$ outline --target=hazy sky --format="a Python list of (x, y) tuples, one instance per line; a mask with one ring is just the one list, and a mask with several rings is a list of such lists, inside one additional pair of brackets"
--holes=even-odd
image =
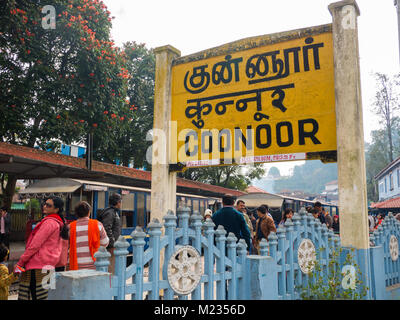
[[(333, 22), (331, 16), (327, 8), (329, 4), (336, 1), (320, 0), (281, 0), (277, 1), (265, 0), (204, 0), (200, 1), (186, 0), (148, 0), (144, 1), (130, 0), (103, 0), (114, 17), (112, 35), (118, 46), (127, 41), (135, 41), (139, 43), (145, 43), (147, 47), (153, 48), (169, 44), (180, 50), (183, 56), (226, 43), (248, 37), (320, 25)], [(358, 18), (361, 71), (361, 79), (363, 106), (364, 128), (364, 137), (366, 141), (370, 141), (370, 131), (379, 128), (378, 118), (371, 112), (371, 106), (375, 92), (375, 82), (370, 73), (377, 72), (391, 73), (399, 72), (399, 56), (397, 16), (393, 0), (357, 0), (362, 15)], [(289, 169), (300, 162), (266, 164), (267, 169), (273, 165), (278, 167), (283, 174), (287, 174)]]

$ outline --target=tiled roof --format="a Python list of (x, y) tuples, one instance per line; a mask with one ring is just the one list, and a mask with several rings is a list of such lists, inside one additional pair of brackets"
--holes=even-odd
[(329, 182), (324, 185), (337, 185), (338, 183), (338, 181), (336, 180)]
[[(0, 155), (4, 155), (17, 157), (30, 160), (35, 160), (56, 165), (67, 167), (72, 167), (78, 169), (86, 170), (86, 163), (85, 159), (60, 154), (12, 144), (0, 142)], [(106, 173), (110, 175), (114, 175), (126, 177), (139, 180), (151, 182), (151, 172), (149, 171), (140, 170), (97, 161), (92, 161), (92, 171)], [(245, 192), (222, 187), (184, 179), (180, 178), (177, 178), (177, 186), (213, 192), (223, 194), (228, 194), (234, 196), (239, 196), (245, 194)]]
[(371, 208), (383, 208), (381, 209), (389, 208), (400, 208), (400, 197), (396, 197), (398, 198), (394, 198), (386, 200), (381, 202), (373, 203), (371, 204)]
[(260, 188), (253, 186), (249, 186), (246, 190), (247, 193), (268, 193), (268, 192)]
[(392, 169), (400, 163), (400, 157), (397, 158), (386, 166), (376, 175), (375, 175), (374, 179), (377, 180), (379, 179), (390, 170)]

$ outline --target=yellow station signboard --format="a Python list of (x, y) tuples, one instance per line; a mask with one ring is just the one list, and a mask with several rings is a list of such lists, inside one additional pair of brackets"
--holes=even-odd
[(206, 51), (192, 58), (179, 58), (172, 66), (171, 120), (174, 128), (173, 138), (176, 152), (172, 152), (170, 163), (184, 163), (187, 167), (219, 165), (223, 164), (296, 160), (306, 159), (306, 153), (332, 151), (336, 150), (336, 129), (334, 83), (333, 42), (331, 29), (329, 25), (315, 32), (303, 32), (289, 37), (287, 33), (282, 39), (258, 38), (253, 47), (243, 46), (244, 41), (238, 41), (225, 50)]

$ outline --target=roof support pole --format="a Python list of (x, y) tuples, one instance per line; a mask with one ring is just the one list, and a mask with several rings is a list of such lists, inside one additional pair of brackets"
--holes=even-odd
[(172, 63), (174, 59), (180, 56), (180, 51), (168, 45), (167, 46), (159, 47), (154, 50), (156, 57), (155, 92), (154, 107), (154, 122), (153, 129), (152, 162), (151, 199), (151, 219), (157, 218), (161, 223), (164, 215), (166, 215), (168, 210), (176, 211), (176, 172), (169, 172), (170, 148), (170, 141), (171, 109)]
[(357, 17), (361, 14), (355, 0), (345, 0), (330, 4), (328, 8), (333, 18), (333, 37), (335, 84), (336, 115), (337, 148), (340, 225), (340, 238), (342, 246), (356, 249), (356, 260), (361, 269), (363, 283), (370, 287), (370, 261), (368, 215), (366, 181), (366, 174), (364, 144), (363, 117), (362, 110), (360, 70), (358, 36)]
[(357, 18), (359, 11), (357, 4), (354, 0), (347, 0), (333, 3), (328, 6), (333, 18), (333, 35), (334, 57), (336, 110), (337, 149), (338, 159), (338, 181), (340, 216), (340, 228), (341, 244), (345, 246), (353, 246), (358, 249), (369, 249), (369, 241), (365, 162), (363, 120), (361, 95), (360, 72), (358, 39)]

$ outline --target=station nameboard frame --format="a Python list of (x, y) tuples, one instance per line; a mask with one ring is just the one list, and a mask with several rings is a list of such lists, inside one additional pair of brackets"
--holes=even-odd
[(173, 171), (178, 171), (184, 167), (203, 167), (238, 164), (315, 159), (320, 159), (324, 162), (336, 162), (336, 124), (332, 24), (320, 26), (243, 39), (191, 55), (175, 59), (172, 64), (171, 117), (172, 128), (171, 133), (172, 149), (170, 153), (170, 166)]

